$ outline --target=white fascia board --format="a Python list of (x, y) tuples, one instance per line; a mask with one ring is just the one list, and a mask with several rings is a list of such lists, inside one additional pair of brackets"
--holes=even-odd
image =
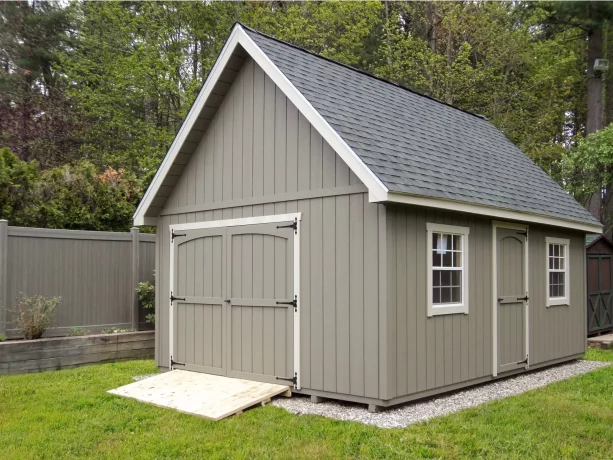
[(330, 125), (283, 73), (256, 44), (240, 26), (238, 30), (239, 43), (287, 97), (349, 167), (364, 184), (368, 189), (370, 194), (380, 200), (387, 194), (388, 189), (372, 171)]
[(296, 213), (278, 214), (240, 218), (212, 221), (195, 222), (191, 223), (173, 224), (169, 225), (169, 230), (190, 230), (210, 228), (219, 228), (250, 225), (281, 222), (301, 221), (302, 212)]
[(372, 202), (380, 202), (399, 203), (447, 210), (488, 216), (506, 220), (513, 220), (578, 230), (591, 233), (602, 234), (603, 226), (598, 224), (591, 224), (526, 213), (504, 209), (461, 202), (406, 194), (387, 192), (384, 199), (376, 200), (370, 194), (368, 199)]
[(213, 89), (238, 43), (238, 33), (241, 29), (238, 24), (234, 28), (230, 36), (224, 46), (207, 79), (173, 141), (162, 163), (158, 169), (152, 181), (133, 216), (134, 226), (147, 225), (148, 220), (145, 215), (170, 169), (184, 142), (210, 95)]

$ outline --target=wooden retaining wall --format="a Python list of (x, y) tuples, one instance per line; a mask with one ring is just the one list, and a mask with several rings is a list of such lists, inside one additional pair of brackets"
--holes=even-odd
[(0, 374), (19, 374), (71, 368), (89, 364), (135, 359), (154, 358), (154, 330), (128, 333), (92, 335), (79, 337), (67, 337), (30, 340), (9, 341), (0, 343)]

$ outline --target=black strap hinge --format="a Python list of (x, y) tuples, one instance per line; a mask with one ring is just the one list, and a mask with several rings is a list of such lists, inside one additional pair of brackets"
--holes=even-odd
[(517, 298), (518, 302), (520, 300), (524, 301), (528, 301), (529, 299), (530, 298), (526, 295), (525, 297)]
[(294, 308), (295, 312), (297, 312), (297, 305), (298, 307), (297, 300), (297, 296), (294, 296), (294, 299), (291, 301), (277, 301), (276, 304), (279, 305), (292, 305)]
[(175, 300), (186, 300), (185, 298), (175, 297), (172, 292), (171, 290), (170, 300), (172, 304), (174, 301)]
[(528, 232), (526, 231), (518, 231), (517, 233), (518, 235), (522, 235), (526, 237), (527, 240), (528, 236)]
[(277, 229), (284, 228), (290, 228), (294, 229), (296, 235), (297, 233), (297, 218), (295, 218), (293, 223), (288, 225), (281, 225), (276, 227)]
[(173, 230), (171, 230), (171, 242), (174, 242), (174, 240), (176, 237), (185, 236), (187, 235), (184, 233), (175, 233), (173, 228)]
[(175, 366), (173, 365), (178, 365), (185, 366), (185, 363), (182, 363), (174, 361), (172, 355), (170, 358), (170, 364), (172, 369)]
[(293, 377), (275, 377), (276, 380), (283, 380), (292, 382), (294, 387), (298, 386), (297, 385), (297, 373), (295, 373)]

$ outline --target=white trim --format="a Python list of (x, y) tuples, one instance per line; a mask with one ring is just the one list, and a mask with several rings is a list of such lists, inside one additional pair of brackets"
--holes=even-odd
[[(566, 306), (570, 305), (570, 240), (568, 239), (555, 238), (551, 237), (545, 237), (545, 244), (546, 245), (545, 252), (546, 258), (545, 262), (546, 272), (546, 307), (557, 306)], [(556, 244), (564, 246), (565, 255), (564, 258), (565, 267), (564, 271), (565, 275), (565, 282), (564, 287), (565, 293), (564, 297), (559, 297), (551, 298), (549, 294), (550, 291), (549, 276), (550, 271), (549, 266), (549, 244)]]
[[(174, 307), (173, 302), (169, 300), (169, 364), (168, 366), (169, 370), (172, 370), (172, 366), (174, 343)], [(169, 287), (169, 292), (171, 296), (174, 289), (174, 267), (175, 263), (174, 256), (174, 244), (172, 236), (172, 227), (169, 235), (170, 249)]]
[(167, 153), (162, 163), (133, 216), (134, 225), (145, 225), (145, 215), (182, 146), (193, 125), (237, 45), (241, 45), (252, 58), (263, 70), (330, 145), (375, 197), (384, 197), (388, 190), (381, 181), (330, 125), (248, 35), (238, 23), (234, 28), (219, 56), (211, 72)]
[(597, 224), (590, 224), (526, 213), (493, 207), (448, 200), (388, 192), (384, 199), (376, 200), (369, 193), (369, 200), (372, 202), (378, 201), (399, 203), (415, 205), (481, 215), (486, 215), (497, 218), (514, 220), (579, 230), (587, 232), (602, 234), (603, 225)]
[[(468, 281), (469, 271), (469, 241), (470, 227), (453, 226), (433, 223), (426, 223), (427, 237), (427, 254), (426, 258), (427, 266), (427, 317), (449, 314), (468, 314), (469, 308), (469, 285)], [(462, 236), (462, 302), (454, 304), (447, 304), (433, 305), (432, 292), (432, 273), (433, 269), (432, 264), (432, 233), (442, 233), (458, 235)]]
[(196, 229), (215, 228), (250, 225), (288, 221), (292, 221), (295, 219), (301, 220), (301, 212), (297, 213), (293, 213), (261, 216), (212, 221), (211, 221), (177, 224), (173, 224), (168, 227), (172, 230), (189, 230)]
[[(173, 291), (174, 277), (174, 243), (172, 240), (172, 232), (182, 230), (191, 230), (211, 228), (220, 228), (280, 222), (297, 221), (297, 231), (294, 232), (294, 295), (297, 296), (297, 307), (294, 313), (294, 322), (293, 326), (294, 332), (294, 372), (297, 377), (297, 382), (295, 386), (297, 390), (301, 389), (300, 354), (301, 356), (300, 339), (300, 319), (301, 311), (300, 274), (300, 243), (301, 221), (302, 212), (294, 213), (261, 216), (212, 221), (177, 224), (173, 224), (169, 225), (170, 237), (170, 260), (169, 281), (170, 291)], [(174, 306), (170, 301), (170, 310), (169, 325), (170, 329), (169, 340), (169, 369), (172, 369), (170, 362), (170, 357), (173, 353), (174, 321)]]
[[(524, 231), (528, 234), (529, 226), (510, 222), (492, 221), (492, 374), (494, 378), (498, 375), (498, 371), (497, 367), (498, 363), (498, 333), (497, 329), (498, 323), (497, 319), (498, 307), (497, 280), (497, 228), (501, 228), (514, 229)], [(525, 368), (529, 369), (530, 365), (529, 336), (529, 306), (530, 300), (525, 302), (525, 308), (524, 312), (525, 318), (525, 346), (527, 362)], [(525, 275), (524, 279), (526, 294), (529, 299), (529, 239), (527, 235), (524, 246), (524, 271)]]

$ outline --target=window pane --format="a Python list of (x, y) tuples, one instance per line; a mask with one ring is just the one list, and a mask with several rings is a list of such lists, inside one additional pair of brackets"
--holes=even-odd
[(441, 271), (441, 286), (451, 286), (451, 272), (448, 270), (443, 270), (445, 271)]
[(436, 250), (433, 251), (432, 260), (432, 266), (435, 267), (440, 267), (441, 265), (442, 256), (438, 254), (437, 254)]
[(556, 257), (552, 260), (554, 260), (553, 268), (555, 269), (559, 269), (559, 258)]
[(452, 252), (450, 251), (446, 251), (446, 253), (442, 256), (443, 258), (443, 262), (442, 266), (445, 267), (452, 267)]
[(550, 284), (549, 289), (549, 296), (550, 298), (554, 297), (553, 291), (554, 287), (554, 286)]
[(553, 256), (553, 246), (554, 246), (553, 244), (549, 244), (549, 255), (550, 257)]
[(560, 257), (564, 257), (565, 255), (565, 245), (558, 245), (559, 249), (559, 255)]
[(453, 266), (456, 267), (461, 267), (462, 265), (462, 253), (460, 252), (456, 252), (454, 253), (453, 262)]
[(450, 303), (451, 301), (451, 288), (441, 288), (441, 303)]
[(453, 235), (453, 249), (456, 250), (462, 250), (462, 236), (460, 235)]
[(565, 258), (560, 258), (559, 261), (559, 268), (563, 270), (565, 269)]
[(559, 255), (559, 245), (555, 244), (554, 245), (554, 256), (558, 257)]
[(452, 290), (452, 302), (455, 303), (460, 303), (461, 301), (461, 288), (459, 287), (453, 287)]
[(433, 304), (439, 304), (441, 300), (440, 299), (441, 297), (440, 292), (440, 288), (435, 287), (434, 289), (433, 287)]
[(562, 297), (564, 297), (565, 293), (565, 273), (563, 272), (558, 273), (559, 277), (558, 278), (558, 283), (560, 287), (560, 292), (559, 296)]
[(459, 270), (455, 270), (451, 272), (452, 276), (452, 285), (455, 286), (460, 286), (461, 284), (461, 280), (462, 272)]
[(441, 270), (433, 270), (433, 276), (432, 274), (433, 282), (433, 287), (440, 287)]

